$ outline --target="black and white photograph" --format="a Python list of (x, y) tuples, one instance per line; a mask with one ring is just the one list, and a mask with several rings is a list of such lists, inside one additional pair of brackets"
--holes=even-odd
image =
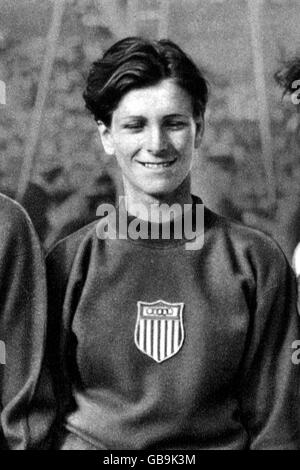
[(0, 450), (98, 450), (99, 465), (198, 465), (198, 450), (300, 450), (300, 0), (0, 0)]

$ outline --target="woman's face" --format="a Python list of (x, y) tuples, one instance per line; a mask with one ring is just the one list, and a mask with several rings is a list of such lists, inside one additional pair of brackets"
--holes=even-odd
[(172, 193), (183, 184), (185, 180), (189, 182), (189, 176), (194, 152), (201, 140), (202, 130), (202, 121), (196, 122), (193, 116), (193, 109), (191, 97), (186, 91), (169, 79), (165, 79), (155, 86), (132, 90), (123, 96), (113, 114), (110, 128), (100, 123), (99, 129), (105, 151), (109, 154), (115, 155), (122, 172), (124, 184), (125, 195), (136, 199), (151, 196), (155, 198), (163, 198)]

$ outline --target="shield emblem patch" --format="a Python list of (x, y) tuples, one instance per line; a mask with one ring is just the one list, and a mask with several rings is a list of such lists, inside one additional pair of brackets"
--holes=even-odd
[(135, 331), (135, 343), (138, 349), (159, 363), (175, 355), (181, 349), (184, 339), (183, 314), (184, 303), (168, 303), (160, 300), (152, 303), (149, 303), (140, 301), (137, 303), (138, 309)]

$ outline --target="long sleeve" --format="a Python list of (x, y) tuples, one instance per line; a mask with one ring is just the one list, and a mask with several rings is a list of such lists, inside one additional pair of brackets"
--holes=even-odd
[[(293, 273), (282, 255), (274, 260), (277, 265), (278, 275), (276, 284), (264, 291), (257, 286), (257, 302), (255, 315), (251, 320), (247, 350), (242, 366), (242, 383), (240, 397), (243, 422), (248, 431), (250, 437), (249, 448), (254, 449), (300, 449), (300, 365), (293, 363), (292, 358), (294, 350), (293, 343), (300, 338), (300, 319), (297, 312), (296, 301), (297, 297), (296, 288), (296, 283)], [(271, 278), (271, 272), (267, 277)]]
[(46, 316), (47, 302), (45, 268), (39, 242), (29, 218), (20, 206), (7, 198), (1, 196), (0, 205), (1, 219), (0, 224), (0, 338), (5, 346), (5, 364), (0, 365), (1, 431), (2, 446), (11, 449), (20, 449), (43, 448), (48, 437), (55, 414), (55, 404), (51, 384), (44, 362), (46, 335)]

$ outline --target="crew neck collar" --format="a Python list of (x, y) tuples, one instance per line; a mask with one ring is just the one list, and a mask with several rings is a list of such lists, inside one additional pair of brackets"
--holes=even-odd
[(141, 219), (127, 212), (124, 207), (118, 206), (114, 212), (109, 214), (107, 223), (114, 234), (116, 239), (139, 245), (143, 245), (149, 247), (164, 247), (181, 245), (187, 243), (194, 242), (197, 237), (203, 235), (204, 226), (203, 203), (199, 197), (192, 195), (192, 204), (186, 204), (181, 216), (174, 220), (163, 223), (157, 223)]

